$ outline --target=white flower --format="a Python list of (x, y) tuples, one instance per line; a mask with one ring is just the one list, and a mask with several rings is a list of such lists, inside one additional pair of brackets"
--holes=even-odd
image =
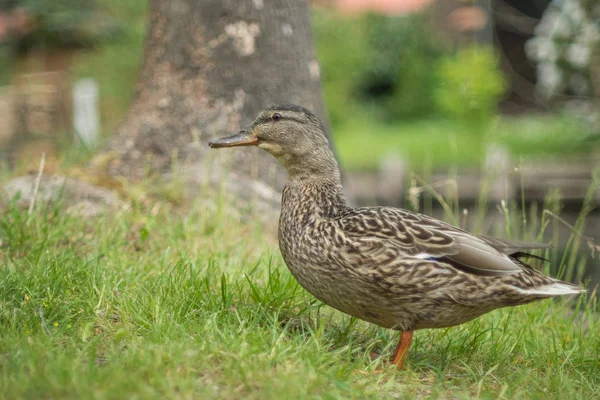
[(553, 94), (557, 90), (561, 84), (562, 79), (563, 75), (559, 68), (553, 63), (540, 63), (537, 68), (538, 76), (538, 82), (541, 87), (549, 94)]
[(566, 54), (567, 61), (573, 66), (577, 68), (584, 68), (589, 65), (590, 57), (591, 53), (590, 48), (582, 44), (576, 43), (572, 43), (569, 47)]
[(550, 8), (550, 6), (547, 10), (542, 16), (541, 20), (535, 28), (534, 33), (537, 36), (547, 36), (545, 37), (551, 36), (555, 22), (560, 16), (560, 12), (554, 8)]
[(553, 37), (564, 38), (568, 37), (572, 32), (571, 23), (568, 16), (559, 10), (548, 10), (542, 17), (542, 19), (535, 29), (536, 36), (545, 36), (551, 38)]
[(583, 95), (587, 94), (590, 88), (588, 80), (585, 76), (580, 73), (573, 73), (569, 79), (568, 86), (575, 94), (579, 95)]
[(579, 41), (584, 44), (591, 45), (599, 40), (600, 40), (600, 32), (598, 27), (593, 23), (588, 21), (581, 27), (581, 33), (579, 37)]
[(537, 63), (537, 85), (541, 92), (549, 97), (559, 93), (567, 88), (578, 95), (589, 94), (591, 87), (589, 76), (591, 72), (592, 53), (600, 47), (600, 0), (552, 0), (534, 31), (534, 37), (526, 42), (525, 50), (528, 57)]
[(571, 0), (565, 2), (562, 8), (563, 13), (569, 16), (569, 17), (576, 25), (580, 25), (584, 20), (586, 15), (584, 10), (578, 1)]
[(526, 42), (525, 49), (527, 56), (531, 59), (537, 61), (555, 61), (558, 57), (558, 52), (554, 42), (550, 40), (543, 37), (535, 37)]
[(559, 38), (565, 38), (569, 37), (572, 33), (572, 24), (567, 15), (563, 13), (561, 13), (559, 18), (556, 20), (554, 28), (554, 35)]

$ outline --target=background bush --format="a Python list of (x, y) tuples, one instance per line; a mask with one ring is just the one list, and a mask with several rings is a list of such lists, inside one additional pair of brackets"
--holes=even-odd
[(450, 118), (473, 125), (474, 124), (478, 127), (496, 113), (498, 104), (506, 89), (506, 84), (500, 67), (498, 58), (492, 48), (476, 45), (459, 50), (456, 54), (448, 56), (441, 60), (437, 66), (437, 77), (440, 83), (435, 91), (435, 98), (440, 112)]
[(100, 6), (96, 0), (0, 0), (0, 12), (11, 13), (15, 16), (15, 11), (23, 18), (31, 19), (30, 26), (25, 32), (11, 32), (4, 44), (22, 52), (34, 48), (61, 48), (84, 47), (92, 45), (111, 38), (122, 30), (122, 26), (117, 20), (102, 12)]
[(321, 80), (331, 124), (335, 125), (346, 119), (348, 114), (357, 110), (356, 83), (370, 61), (366, 54), (368, 43), (365, 36), (366, 24), (364, 17), (352, 18), (343, 18), (333, 13), (317, 9), (313, 15), (313, 31), (315, 38), (315, 44), (321, 69)]
[(436, 64), (443, 54), (437, 42), (427, 14), (415, 14), (400, 17), (389, 17), (377, 15), (366, 16), (367, 22), (367, 37), (368, 43), (367, 56), (369, 60), (357, 84), (358, 93), (363, 102), (373, 105), (386, 120), (409, 119), (421, 118), (435, 113), (435, 105), (433, 101), (433, 93), (438, 79), (432, 71), (432, 66)]
[(315, 12), (314, 24), (315, 40), (322, 69), (322, 80), (332, 123), (335, 124), (357, 108), (365, 108), (390, 122), (402, 119), (415, 119), (429, 116), (436, 113), (434, 93), (438, 78), (432, 68), (442, 57), (443, 53), (435, 38), (428, 14), (414, 14), (398, 17), (369, 14), (354, 18), (348, 18), (319, 10)]

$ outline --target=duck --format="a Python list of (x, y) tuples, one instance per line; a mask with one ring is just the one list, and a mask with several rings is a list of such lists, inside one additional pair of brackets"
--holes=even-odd
[(255, 146), (269, 152), (287, 170), (288, 180), (283, 190), (278, 228), (278, 243), (283, 260), (298, 283), (320, 301), (346, 314), (382, 327), (399, 331), (400, 336), (391, 359), (391, 363), (402, 369), (415, 332), (420, 329), (445, 328), (463, 324), (495, 309), (521, 305), (557, 296), (573, 295), (585, 292), (583, 288), (545, 275), (524, 262), (531, 250), (549, 248), (547, 244), (516, 241), (474, 234), (429, 216), (394, 207), (350, 207), (344, 194), (339, 166), (321, 123), (309, 109), (296, 105), (276, 105), (263, 110), (245, 130), (209, 142), (210, 148), (226, 148), (242, 146)]

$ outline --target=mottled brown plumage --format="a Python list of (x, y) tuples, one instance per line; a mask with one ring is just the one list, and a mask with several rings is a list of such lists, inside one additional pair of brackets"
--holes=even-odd
[(461, 324), (497, 308), (525, 304), (539, 299), (583, 292), (581, 288), (543, 275), (519, 260), (525, 250), (549, 247), (543, 244), (518, 242), (476, 235), (427, 216), (392, 207), (372, 207), (352, 208), (348, 206), (343, 194), (338, 166), (319, 122), (310, 111), (298, 106), (288, 105), (272, 107), (262, 112), (247, 130), (212, 142), (210, 147), (229, 147), (243, 145), (256, 145), (273, 154), (288, 171), (289, 180), (284, 189), (279, 227), (279, 246), (284, 259), (291, 272), (303, 287), (321, 301), (343, 312), (383, 327), (404, 331), (394, 359), (400, 367), (415, 329), (440, 328)]

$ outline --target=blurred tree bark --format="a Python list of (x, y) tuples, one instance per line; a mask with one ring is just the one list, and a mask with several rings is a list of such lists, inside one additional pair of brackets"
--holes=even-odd
[(280, 186), (282, 172), (267, 153), (254, 150), (210, 151), (205, 143), (214, 136), (236, 131), (251, 121), (262, 108), (279, 103), (297, 103), (312, 109), (322, 121), (326, 120), (321, 94), (318, 65), (312, 43), (309, 8), (306, 0), (151, 0), (149, 26), (146, 39), (144, 57), (136, 88), (136, 94), (125, 119), (107, 145), (107, 151), (112, 155), (107, 165), (110, 174), (138, 180), (149, 172), (170, 172), (174, 160), (183, 165), (192, 165), (197, 175), (211, 174), (205, 170), (224, 164), (242, 179), (267, 183), (269, 187)]

